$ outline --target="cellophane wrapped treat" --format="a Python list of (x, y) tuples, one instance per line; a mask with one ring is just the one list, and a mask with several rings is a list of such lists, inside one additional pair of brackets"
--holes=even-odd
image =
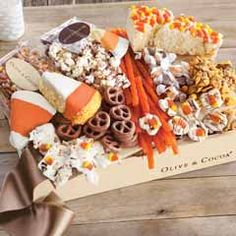
[(120, 59), (124, 56), (128, 49), (129, 43), (127, 39), (118, 36), (110, 31), (98, 28), (95, 25), (79, 20), (76, 16), (66, 22), (45, 34), (41, 38), (42, 42), (47, 45), (47, 54), (54, 62), (61, 72), (67, 76), (91, 85), (118, 87), (126, 88), (130, 85), (129, 81), (119, 67), (120, 63)]
[(2, 109), (5, 115), (9, 118), (9, 108), (11, 95), (16, 91), (21, 90), (27, 90), (34, 91), (38, 90), (38, 84), (37, 84), (41, 74), (45, 71), (56, 71), (57, 69), (49, 58), (41, 54), (39, 50), (31, 48), (26, 42), (22, 43), (15, 49), (2, 58), (0, 60), (0, 94), (1, 98), (0, 100)]

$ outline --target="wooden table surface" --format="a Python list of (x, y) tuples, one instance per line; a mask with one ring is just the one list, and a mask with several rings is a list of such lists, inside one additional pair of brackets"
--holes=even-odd
[[(118, 235), (129, 236), (150, 236), (154, 235), (163, 236), (190, 236), (194, 235), (205, 236), (236, 236), (236, 163), (231, 163), (164, 179), (121, 189), (69, 202), (68, 206), (75, 211), (76, 217), (66, 235), (75, 236), (103, 236), (108, 235), (114, 236)], [(96, 24), (101, 27), (118, 26), (125, 26), (129, 3), (115, 3), (109, 4), (45, 7), (25, 8), (26, 33), (23, 39), (29, 40), (34, 44), (40, 35), (55, 26), (73, 16), (78, 16), (82, 19)], [(183, 13), (196, 16), (200, 20), (206, 22), (224, 34), (225, 38), (223, 46), (219, 53), (219, 59), (231, 59), (236, 65), (236, 0), (161, 0), (150, 4), (158, 6), (164, 6), (173, 10), (175, 14)], [(9, 131), (6, 120), (0, 114), (0, 184), (2, 183), (4, 176), (15, 164), (18, 158), (14, 150), (9, 146), (8, 139)], [(6, 43), (0, 41), (0, 57), (15, 47), (16, 42)], [(0, 236), (7, 235), (0, 231)]]

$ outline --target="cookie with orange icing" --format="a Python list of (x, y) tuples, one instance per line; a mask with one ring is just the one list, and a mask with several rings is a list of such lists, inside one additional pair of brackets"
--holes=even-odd
[(164, 25), (169, 22), (173, 20), (173, 13), (165, 8), (159, 9), (155, 7), (141, 6), (132, 6), (130, 9), (127, 25), (127, 30), (129, 39), (131, 43), (131, 45), (134, 51), (139, 51), (141, 50), (152, 43), (151, 40), (152, 39), (155, 32), (157, 30)]
[(156, 32), (153, 43), (155, 47), (163, 49), (164, 51), (171, 52), (175, 53), (179, 55), (194, 55), (211, 57), (215, 55), (222, 44), (223, 40), (223, 35), (219, 33), (214, 30), (208, 25), (197, 21), (191, 16), (186, 16), (182, 15), (177, 17), (172, 21), (166, 24)]
[(64, 115), (67, 119), (71, 120), (73, 124), (83, 124), (97, 112), (100, 107), (101, 103), (101, 96), (99, 92), (95, 89), (91, 87), (84, 83), (80, 82), (58, 73), (45, 72), (42, 77), (42, 81), (40, 83), (39, 88), (41, 92), (46, 98), (56, 109), (58, 111)]

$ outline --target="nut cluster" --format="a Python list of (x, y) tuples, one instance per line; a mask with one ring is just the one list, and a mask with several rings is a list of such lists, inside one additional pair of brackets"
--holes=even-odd
[(88, 41), (84, 48), (82, 48), (80, 54), (76, 54), (71, 52), (64, 48), (58, 43), (54, 43), (49, 46), (48, 53), (49, 57), (53, 59), (56, 65), (64, 74), (77, 80), (82, 81), (88, 84), (92, 84), (100, 86), (120, 87), (125, 88), (129, 87), (130, 85), (129, 81), (123, 73), (119, 67), (120, 63), (120, 59), (115, 58), (111, 53), (107, 51), (98, 43), (88, 38)]
[(22, 47), (17, 54), (16, 57), (20, 59), (24, 60), (30, 64), (34, 67), (41, 73), (45, 72), (46, 71), (53, 72), (57, 71), (52, 60), (46, 56), (41, 55), (39, 51), (35, 49), (32, 49), (28, 47)]
[[(25, 47), (21, 47), (14, 57), (21, 59), (27, 62), (33, 66), (41, 73), (45, 71), (56, 71), (56, 69), (52, 62), (49, 58), (42, 56), (38, 51), (34, 49), (30, 49), (29, 47), (23, 46)], [(9, 100), (10, 99), (12, 94), (17, 90), (17, 86), (13, 83), (12, 83), (10, 78), (9, 78), (5, 69), (5, 65), (3, 64), (4, 65), (0, 65), (0, 89), (5, 98)]]
[(182, 86), (182, 91), (187, 92), (191, 96), (197, 98), (200, 94), (208, 91), (214, 88), (219, 90), (226, 104), (231, 101), (230, 93), (235, 90), (236, 86), (236, 74), (232, 64), (230, 61), (228, 61), (216, 64), (212, 61), (204, 58), (196, 57), (190, 61), (190, 68), (189, 72), (192, 80), (192, 85), (188, 86)]
[(11, 96), (17, 89), (16, 87), (11, 81), (7, 74), (4, 66), (0, 66), (0, 90), (1, 92), (7, 100), (9, 100)]

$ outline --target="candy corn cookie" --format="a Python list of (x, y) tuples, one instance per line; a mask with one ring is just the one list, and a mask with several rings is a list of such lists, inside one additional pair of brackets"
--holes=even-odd
[(189, 16), (185, 16), (181, 15), (181, 16), (177, 17), (172, 21), (166, 24), (161, 28), (157, 31), (154, 37), (154, 46), (168, 52), (173, 52), (180, 55), (191, 55), (206, 56), (210, 57), (216, 55), (217, 52), (223, 41), (223, 35), (215, 31), (209, 26), (205, 24), (196, 21), (193, 17)]
[(31, 131), (40, 125), (44, 124), (49, 122), (56, 112), (56, 111), (48, 102), (43, 96), (38, 93), (29, 91), (25, 91), (20, 91), (14, 92), (11, 98), (11, 103), (10, 126), (11, 130), (10, 137), (10, 141), (11, 145), (15, 147), (16, 149), (20, 150), (25, 147), (28, 142), (28, 136)]
[(131, 45), (134, 51), (139, 51), (141, 50), (152, 43), (153, 36), (158, 29), (167, 23), (173, 20), (173, 13), (170, 11), (164, 8), (163, 9), (159, 9), (155, 7), (141, 6), (132, 6), (130, 10), (127, 25), (127, 30), (129, 39), (131, 43)]
[(101, 96), (99, 92), (93, 88), (89, 86), (84, 83), (80, 82), (65, 76), (61, 74), (55, 73), (45, 72), (42, 77), (42, 80), (39, 86), (41, 92), (54, 107), (68, 119), (72, 121), (75, 124), (83, 124), (96, 113), (99, 108), (101, 104)]

